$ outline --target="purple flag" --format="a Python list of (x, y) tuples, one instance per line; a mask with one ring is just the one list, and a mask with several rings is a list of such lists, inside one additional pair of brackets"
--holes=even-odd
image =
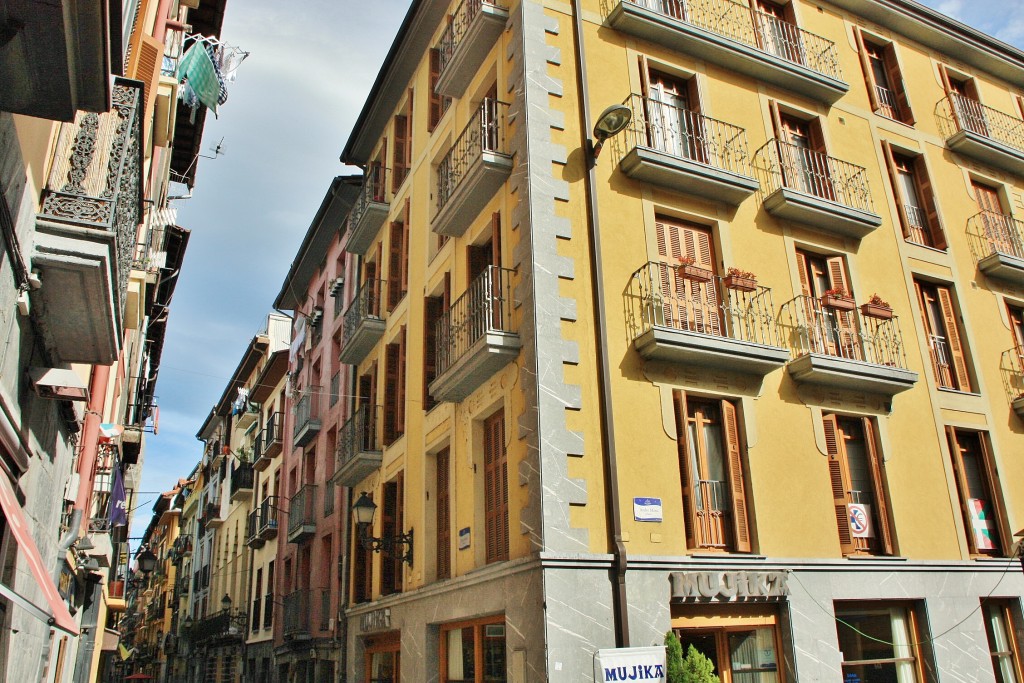
[(109, 518), (113, 527), (122, 526), (126, 526), (128, 522), (126, 504), (126, 497), (124, 485), (120, 467), (114, 467), (112, 490), (110, 504)]

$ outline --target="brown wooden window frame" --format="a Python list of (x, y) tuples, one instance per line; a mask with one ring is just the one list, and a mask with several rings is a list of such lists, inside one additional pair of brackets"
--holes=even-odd
[(889, 600), (887, 601), (836, 601), (834, 605), (837, 634), (837, 639), (842, 643), (841, 629), (849, 629), (857, 637), (865, 637), (864, 633), (849, 623), (854, 620), (854, 615), (875, 614), (879, 616), (887, 612), (891, 621), (893, 609), (902, 609), (906, 632), (907, 645), (910, 649), (910, 657), (879, 658), (875, 653), (870, 654), (871, 659), (855, 660), (853, 653), (842, 653), (841, 644), (840, 649), (844, 669), (843, 674), (845, 680), (846, 674), (845, 667), (866, 666), (879, 666), (891, 661), (909, 663), (914, 669), (914, 683), (935, 683), (937, 679), (934, 669), (931, 640), (927, 631), (928, 624), (923, 601)]
[(392, 192), (396, 193), (403, 184), (410, 171), (412, 163), (413, 119), (413, 90), (409, 89), (405, 106), (402, 112), (394, 116), (394, 124), (393, 128), (394, 140), (392, 151)]
[[(882, 147), (891, 183), (903, 234), (906, 241), (945, 251), (948, 247), (942, 226), (934, 190), (923, 154), (910, 153), (893, 147), (891, 143), (883, 140)], [(917, 225), (918, 221), (912, 220), (907, 207), (915, 206), (909, 202), (900, 178), (901, 173), (908, 175), (912, 178), (917, 204), (915, 208), (923, 213), (923, 225)]]
[[(973, 556), (987, 556), (1006, 557), (1013, 543), (1004, 498), (1004, 488), (1001, 483), (988, 432), (946, 426), (947, 439), (964, 529), (969, 552)], [(980, 466), (977, 471), (982, 478), (981, 484), (990, 502), (995, 525), (997, 548), (989, 550), (979, 548), (974, 535), (970, 508), (971, 502), (967, 469), (964, 464), (964, 455), (970, 452), (977, 459)], [(966, 442), (968, 438), (976, 439), (977, 451), (971, 452)]]
[[(465, 678), (465, 670), (462, 678), (449, 678), (448, 661), (448, 634), (455, 631), (470, 629), (473, 635), (473, 646), (474, 650), (472, 683), (484, 683), (493, 679), (485, 676), (484, 649), (482, 645), (487, 636), (489, 626), (502, 626), (502, 640), (507, 639), (507, 630), (505, 626), (505, 616), (501, 614), (471, 620), (442, 624), (440, 629), (439, 678), (439, 683), (469, 683), (470, 679)], [(498, 665), (499, 670), (507, 671), (507, 659), (503, 665)], [(507, 647), (501, 649), (507, 651)], [(503, 659), (508, 656), (504, 654)]]
[[(1022, 665), (1020, 644), (1024, 634), (1024, 629), (1019, 620), (1019, 603), (1015, 609), (1010, 600), (996, 599), (983, 600), (983, 615), (989, 651), (996, 683), (1010, 683), (1024, 681), (1024, 665)], [(1007, 649), (999, 649), (991, 622), (996, 619), (1001, 621), (1002, 635), (1006, 640)], [(998, 660), (1004, 660), (1011, 669), (1014, 678), (1004, 675)]]
[(384, 399), (384, 445), (388, 446), (404, 435), (405, 427), (406, 378), (407, 374), (406, 359), (406, 329), (403, 325), (396, 341), (385, 345), (385, 379), (387, 390)]
[[(404, 475), (400, 472), (395, 478), (383, 484), (382, 489), (381, 520), (381, 538), (397, 538), (404, 533)], [(404, 584), (404, 561), (400, 553), (389, 555), (381, 553), (380, 566), (380, 595), (385, 596), (403, 592)]]
[(509, 560), (509, 515), (508, 492), (507, 453), (505, 441), (505, 408), (501, 407), (483, 420), (484, 505), (485, 523), (485, 560), (487, 564)]
[[(937, 389), (972, 392), (973, 384), (968, 361), (968, 356), (960, 323), (956, 300), (951, 287), (915, 278), (914, 285), (923, 326), (928, 339), (926, 340)], [(942, 364), (942, 351), (937, 350), (933, 337), (943, 337), (949, 357), (946, 364)]]
[(429, 101), (428, 132), (433, 132), (450, 106), (452, 101), (450, 97), (441, 95), (436, 92), (436, 88), (440, 74), (440, 50), (432, 47), (429, 52)]
[[(677, 433), (677, 449), (680, 469), (682, 504), (685, 519), (687, 547), (692, 550), (714, 550), (727, 552), (748, 553), (752, 551), (752, 529), (751, 500), (747, 493), (747, 465), (739, 413), (733, 401), (725, 399), (708, 399), (697, 396), (689, 396), (681, 390), (673, 390), (673, 401)], [(709, 452), (701, 426), (716, 424), (709, 408), (717, 408), (717, 429), (720, 438), (722, 463), (727, 479), (723, 482), (729, 501), (729, 510), (725, 512), (707, 507), (698, 508), (697, 488), (705, 481), (700, 477), (710, 469), (707, 460)], [(696, 452), (691, 452), (689, 429), (691, 422), (695, 423), (697, 432)], [(711, 487), (707, 486), (700, 497), (702, 501), (715, 497), (710, 495)], [(723, 519), (727, 513), (730, 519), (727, 525)], [(697, 464), (698, 472), (694, 470), (693, 463)]]
[[(885, 41), (864, 33), (859, 27), (854, 27), (854, 33), (872, 111), (883, 117), (910, 125), (915, 124), (894, 43), (890, 41)], [(879, 83), (875, 73), (873, 60), (880, 61), (886, 83)], [(893, 103), (882, 102), (878, 92), (878, 87), (891, 92), (894, 99)]]

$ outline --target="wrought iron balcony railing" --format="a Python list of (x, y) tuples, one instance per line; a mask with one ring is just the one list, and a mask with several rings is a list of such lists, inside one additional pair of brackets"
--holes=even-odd
[(286, 637), (302, 637), (310, 634), (311, 614), (310, 589), (301, 589), (284, 596), (284, 621), (283, 632)]
[(470, 350), (476, 342), (491, 332), (516, 332), (512, 291), (512, 277), (516, 271), (489, 265), (470, 285), (466, 292), (456, 300), (437, 322), (435, 332), (437, 375), (442, 375)]
[(485, 98), (466, 126), (462, 131), (437, 168), (436, 205), (438, 211), (442, 210), (466, 176), (471, 167), (485, 153), (493, 153), (510, 156), (507, 146), (507, 114), (508, 104), (491, 98)]
[(804, 67), (838, 81), (843, 80), (837, 49), (832, 41), (804, 30), (791, 23), (733, 0), (625, 0), (680, 21), (775, 57)]
[(458, 48), (473, 22), (485, 5), (504, 9), (502, 5), (492, 0), (463, 0), (451, 16), (448, 26), (442, 34), (437, 47), (439, 51), (439, 72), (443, 72), (450, 63)]
[(360, 223), (372, 203), (387, 203), (386, 194), (386, 181), (388, 170), (384, 167), (378, 164), (368, 166), (360, 193), (356, 198), (349, 215), (349, 225), (354, 225)]
[(338, 434), (336, 469), (340, 470), (353, 458), (360, 453), (382, 451), (382, 446), (379, 434), (380, 416), (381, 407), (364, 404), (358, 408), (345, 424), (341, 428)]
[(296, 447), (304, 446), (319, 434), (323, 393), (321, 386), (308, 386), (303, 391), (295, 405), (294, 410), (293, 440)]
[(754, 285), (753, 289), (734, 289), (729, 287), (726, 278), (716, 276), (708, 283), (697, 283), (677, 276), (675, 265), (650, 261), (635, 272), (630, 281), (627, 297), (629, 303), (627, 324), (631, 338), (635, 339), (656, 326), (714, 336), (718, 336), (761, 345), (778, 347), (783, 345), (775, 319), (774, 307), (770, 288)]
[(629, 126), (627, 148), (638, 146), (651, 148), (673, 156), (745, 176), (751, 176), (749, 149), (744, 129), (655, 98), (632, 94), (625, 103), (634, 112)]
[(247, 515), (246, 526), (246, 544), (252, 547), (259, 547), (259, 540), (257, 535), (259, 524), (259, 509), (254, 509)]
[(290, 537), (303, 531), (303, 527), (314, 526), (316, 521), (315, 509), (315, 503), (317, 487), (315, 484), (306, 484), (298, 489), (289, 501), (288, 512), (288, 531)]
[(271, 531), (275, 531), (278, 527), (279, 497), (275, 495), (264, 498), (261, 502), (258, 509), (259, 515), (257, 533), (264, 537)]
[(753, 165), (767, 195), (783, 188), (792, 190), (837, 204), (873, 214), (875, 210), (865, 168), (824, 154), (779, 140), (771, 139), (754, 153)]
[(344, 315), (343, 330), (343, 338), (346, 342), (354, 338), (359, 327), (367, 320), (383, 320), (383, 305), (386, 281), (380, 280), (367, 280), (359, 288)]
[(904, 370), (908, 369), (905, 348), (897, 316), (884, 319), (863, 315), (857, 308), (847, 311), (827, 307), (816, 297), (802, 295), (795, 298), (782, 306), (779, 317), (780, 330), (788, 337), (789, 345), (794, 357), (816, 354), (857, 361)]
[(1008, 400), (1019, 413), (1024, 413), (1024, 350), (1016, 346), (1001, 353), (1000, 369), (1005, 392)]
[(244, 612), (229, 610), (224, 610), (198, 621), (192, 627), (191, 635), (193, 642), (200, 642), (213, 639), (239, 639), (244, 638), (247, 617)]
[(231, 476), (230, 492), (232, 497), (239, 492), (247, 491), (251, 492), (253, 488), (255, 476), (252, 464), (246, 463), (239, 463), (233, 468)]
[(949, 138), (963, 131), (984, 137), (1011, 148), (1018, 154), (1024, 154), (1024, 120), (987, 106), (971, 98), (955, 93), (950, 93), (936, 104), (936, 113), (942, 137)]
[(1024, 222), (1007, 215), (990, 211), (982, 211), (967, 220), (967, 233), (974, 258), (979, 261), (993, 254), (1000, 254), (1024, 260)]

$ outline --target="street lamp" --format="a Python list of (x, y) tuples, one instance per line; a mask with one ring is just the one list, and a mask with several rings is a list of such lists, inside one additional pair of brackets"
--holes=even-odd
[[(363, 547), (374, 552), (382, 553), (400, 560), (412, 566), (413, 562), (413, 532), (411, 528), (408, 533), (400, 533), (394, 536), (374, 537), (370, 535), (370, 530), (377, 507), (366, 492), (362, 492), (358, 500), (353, 504), (352, 509), (359, 534), (360, 541)], [(407, 546), (403, 553), (401, 546)]]
[(143, 575), (147, 576), (155, 570), (157, 562), (157, 557), (147, 546), (137, 554), (136, 558), (139, 570)]
[(223, 610), (226, 611), (230, 610), (232, 604), (232, 600), (226, 592), (224, 596), (220, 601)]
[(626, 128), (632, 119), (632, 111), (625, 104), (616, 104), (608, 107), (600, 114), (592, 132), (597, 143), (591, 143), (591, 158), (592, 162), (597, 159), (605, 140), (617, 134)]

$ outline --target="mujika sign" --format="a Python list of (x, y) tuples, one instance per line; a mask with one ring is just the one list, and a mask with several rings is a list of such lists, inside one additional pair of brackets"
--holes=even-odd
[(786, 572), (758, 572), (739, 571), (735, 572), (678, 572), (670, 574), (671, 594), (672, 600), (703, 599), (714, 599), (726, 600), (760, 598), (780, 598), (789, 595), (789, 591)]

